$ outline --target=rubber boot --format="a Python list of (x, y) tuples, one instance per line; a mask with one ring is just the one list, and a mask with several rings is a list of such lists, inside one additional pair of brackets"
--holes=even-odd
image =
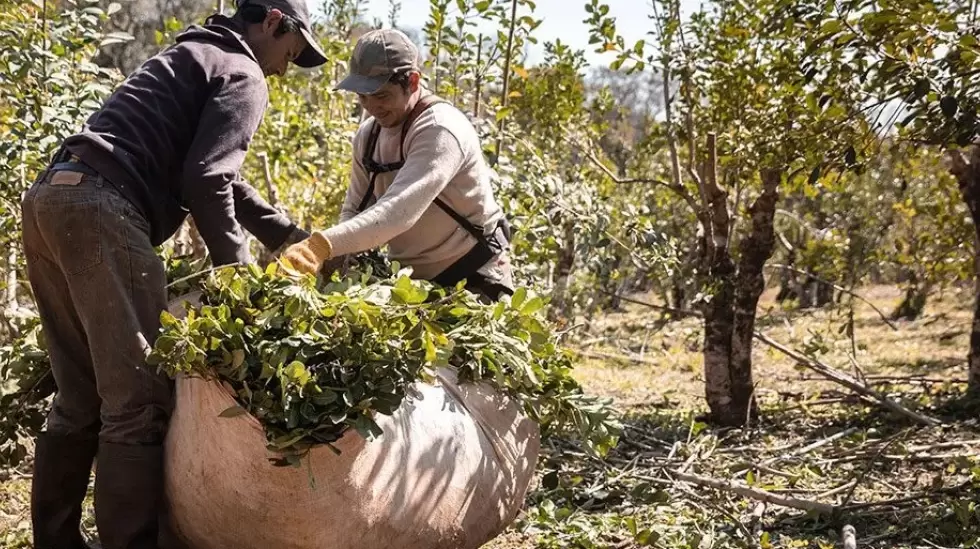
[(37, 438), (31, 494), (31, 513), (34, 549), (87, 549), (80, 530), (82, 504), (86, 494), (93, 463), (98, 447), (98, 439), (94, 436), (65, 435), (43, 432)]
[(142, 446), (101, 443), (99, 449), (96, 468), (95, 499), (95, 517), (102, 549), (158, 549), (159, 520), (163, 502), (164, 479), (163, 474), (163, 446)]

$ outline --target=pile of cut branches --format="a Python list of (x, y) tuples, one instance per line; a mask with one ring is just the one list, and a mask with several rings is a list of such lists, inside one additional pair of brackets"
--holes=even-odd
[(438, 367), (454, 368), (461, 382), (486, 381), (520, 402), (528, 416), (540, 424), (544, 434), (572, 435), (601, 455), (615, 444), (618, 425), (605, 402), (586, 395), (571, 375), (572, 361), (540, 314), (546, 302), (524, 289), (497, 304), (486, 304), (461, 287), (445, 289), (410, 277), (406, 270), (375, 276), (370, 272), (330, 277), (297, 276), (271, 265), (264, 271), (255, 266), (218, 269), (201, 278), (196, 287), (202, 292), (199, 304), (189, 305), (184, 319), (163, 313), (161, 331), (149, 360), (172, 376), (191, 375), (228, 384), (239, 403), (224, 415), (251, 413), (264, 427), (269, 448), (282, 454), (282, 463), (293, 463), (313, 445), (330, 445), (352, 428), (370, 441), (383, 434), (374, 420), (376, 414), (393, 414), (417, 382), (433, 382)]

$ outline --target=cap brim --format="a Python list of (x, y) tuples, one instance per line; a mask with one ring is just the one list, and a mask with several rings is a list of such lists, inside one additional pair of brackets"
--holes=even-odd
[(327, 59), (318, 43), (306, 29), (301, 27), (300, 30), (307, 43), (307, 47), (292, 62), (299, 67), (308, 68), (317, 67), (326, 63)]
[(362, 94), (370, 95), (376, 92), (390, 80), (391, 75), (382, 75), (371, 77), (354, 74), (350, 74), (336, 86), (334, 90), (344, 90)]

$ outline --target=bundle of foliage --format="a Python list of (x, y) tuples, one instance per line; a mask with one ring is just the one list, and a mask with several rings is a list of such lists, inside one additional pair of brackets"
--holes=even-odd
[[(0, 346), (0, 419), (0, 468), (20, 466), (30, 453), (29, 443), (43, 427), (50, 404), (50, 398), (57, 389), (51, 370), (51, 366), (39, 317), (35, 313), (16, 318), (14, 336)], [(166, 250), (160, 250), (160, 257), (164, 261), (168, 282), (168, 298), (175, 299), (195, 289), (206, 261), (190, 257), (170, 255)]]
[(486, 381), (520, 402), (528, 416), (540, 424), (545, 435), (565, 434), (577, 437), (601, 455), (615, 444), (618, 427), (606, 403), (585, 395), (571, 375), (572, 360), (540, 316), (545, 301), (521, 288), (511, 299), (488, 305), (463, 288), (438, 288), (425, 281), (414, 280), (394, 263), (394, 274), (350, 271), (354, 275), (315, 278), (290, 274), (274, 263), (263, 271), (256, 266), (222, 268), (200, 279), (201, 303), (187, 305), (184, 319), (163, 313), (162, 330), (149, 360), (172, 376), (189, 375), (228, 384), (238, 404), (222, 413), (223, 417), (252, 413), (264, 427), (269, 449), (282, 455), (276, 464), (299, 464), (299, 458), (314, 445), (330, 446), (352, 428), (370, 441), (384, 434), (374, 420), (377, 414), (394, 414), (417, 382), (433, 382), (438, 367), (454, 368), (461, 382)]
[(50, 366), (38, 318), (28, 319), (20, 337), (0, 346), (0, 415), (3, 419), (0, 423), (0, 467), (11, 467), (19, 465), (29, 453), (25, 441), (30, 439), (40, 430), (46, 417), (47, 399), (55, 390), (54, 378), (50, 373)]

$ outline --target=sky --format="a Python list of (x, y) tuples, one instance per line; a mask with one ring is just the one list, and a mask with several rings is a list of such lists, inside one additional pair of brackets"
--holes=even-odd
[[(583, 50), (589, 63), (594, 66), (606, 65), (614, 59), (613, 53), (599, 54), (593, 52), (594, 46), (588, 45), (589, 33), (587, 24), (583, 22), (588, 15), (585, 10), (586, 0), (536, 0), (535, 18), (544, 20), (535, 32), (540, 44), (530, 46), (528, 53), (530, 66), (543, 59), (543, 43), (559, 38), (574, 49)], [(650, 0), (604, 0), (610, 7), (610, 15), (616, 18), (617, 30), (630, 46), (643, 37), (653, 28), (649, 16), (652, 12)], [(429, 0), (401, 0), (399, 27), (421, 29), (429, 15)], [(365, 0), (366, 17), (370, 22), (377, 18), (387, 25), (390, 6), (389, 0)], [(696, 10), (701, 0), (681, 0), (682, 14), (688, 14)], [(321, 4), (323, 0), (308, 0), (312, 9)]]

